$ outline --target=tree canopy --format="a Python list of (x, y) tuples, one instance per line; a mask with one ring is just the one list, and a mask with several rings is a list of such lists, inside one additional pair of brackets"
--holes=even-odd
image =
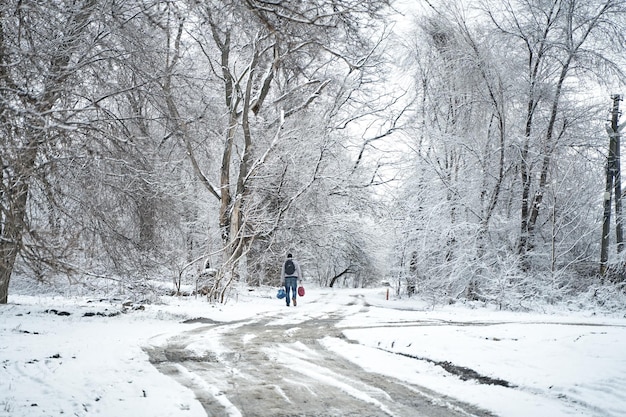
[(289, 251), (299, 258), (306, 276), (322, 285), (365, 286), (388, 279), (402, 296), (420, 292), (437, 302), (460, 299), (480, 300), (515, 309), (535, 300), (555, 302), (586, 294), (623, 291), (623, 258), (613, 239), (609, 272), (599, 275), (602, 208), (608, 139), (604, 125), (609, 117), (610, 95), (623, 89), (626, 4), (617, 0), (395, 2), (388, 0), (227, 1), (7, 0), (0, 7), (0, 303), (7, 303), (11, 279), (48, 281), (61, 276), (92, 289), (115, 282), (117, 290), (146, 295), (154, 279), (172, 279), (177, 290), (190, 281), (212, 300), (224, 302), (233, 283), (277, 286), (281, 261)]

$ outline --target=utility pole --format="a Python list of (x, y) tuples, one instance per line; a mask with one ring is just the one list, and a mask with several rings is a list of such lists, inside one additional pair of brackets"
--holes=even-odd
[(624, 246), (622, 224), (623, 219), (622, 214), (621, 178), (620, 151), (621, 147), (620, 143), (622, 126), (619, 126), (619, 118), (620, 114), (619, 107), (619, 103), (622, 99), (620, 95), (614, 95), (613, 98), (614, 102), (612, 114), (611, 128), (614, 138), (615, 145), (614, 154), (614, 179), (615, 183), (614, 188), (615, 197), (616, 233), (617, 252), (620, 253), (624, 250)]
[(615, 194), (616, 236), (617, 250), (619, 254), (624, 248), (622, 222), (621, 183), (620, 154), (620, 133), (625, 124), (619, 125), (619, 103), (622, 99), (620, 94), (616, 94), (611, 96), (613, 103), (611, 114), (611, 123), (606, 125), (606, 129), (610, 140), (606, 168), (606, 185), (604, 197), (604, 210), (601, 249), (600, 272), (603, 277), (606, 272), (609, 254), (609, 245), (610, 223), (612, 192), (614, 190)]

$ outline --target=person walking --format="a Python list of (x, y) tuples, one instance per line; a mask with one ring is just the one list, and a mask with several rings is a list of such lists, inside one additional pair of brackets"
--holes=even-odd
[[(302, 281), (302, 272), (299, 264), (293, 257), (291, 253), (289, 253), (286, 260), (283, 264), (281, 272), (281, 284), (285, 287), (286, 297), (286, 305), (290, 307), (290, 301), (293, 301), (294, 308), (297, 304), (297, 293), (298, 281)], [(290, 290), (292, 292), (292, 296), (290, 299)]]

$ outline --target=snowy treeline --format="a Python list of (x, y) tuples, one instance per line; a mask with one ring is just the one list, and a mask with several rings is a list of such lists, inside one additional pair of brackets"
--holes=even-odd
[[(406, 45), (410, 55), (408, 62), (415, 86), (414, 118), (405, 132), (412, 157), (409, 178), (405, 181), (403, 203), (396, 208), (398, 217), (404, 218), (403, 237), (398, 244), (403, 257), (402, 273), (431, 289), (433, 294), (489, 300), (514, 308), (538, 298), (551, 303), (591, 289), (591, 294), (600, 298), (598, 280), (605, 164), (609, 141), (604, 126), (610, 116), (611, 100), (605, 89), (622, 87), (624, 62), (619, 56), (624, 46), (625, 3), (614, 1), (492, 1), (476, 2), (475, 7), (448, 6), (418, 20), (414, 38)], [(613, 263), (622, 263), (613, 255)]]
[[(71, 282), (92, 287), (104, 281), (126, 291), (143, 294), (152, 278), (171, 279), (178, 285), (197, 282), (212, 299), (222, 301), (233, 282), (277, 285), (280, 263), (290, 251), (301, 261), (306, 277), (323, 285), (367, 285), (387, 278), (400, 293), (422, 292), (436, 301), (459, 298), (490, 300), (515, 309), (529, 300), (559, 301), (590, 293), (602, 300), (615, 289), (614, 274), (603, 280), (597, 277), (607, 141), (605, 127), (611, 95), (622, 87), (626, 4), (618, 0), (586, 0), (438, 2), (371, 0), (311, 0), (300, 2), (196, 0), (7, 0), (0, 4), (0, 184), (0, 302), (7, 302), (10, 277), (35, 277), (42, 282), (65, 273)], [(622, 260), (612, 251), (611, 260), (618, 270)]]

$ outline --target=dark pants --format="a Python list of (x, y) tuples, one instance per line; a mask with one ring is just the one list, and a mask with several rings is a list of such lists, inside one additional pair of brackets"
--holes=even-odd
[[(298, 281), (297, 277), (287, 277), (286, 276), (285, 281), (286, 303), (288, 307), (292, 298), (295, 299), (297, 295), (297, 281)], [(291, 290), (293, 294), (290, 298), (290, 290)]]

